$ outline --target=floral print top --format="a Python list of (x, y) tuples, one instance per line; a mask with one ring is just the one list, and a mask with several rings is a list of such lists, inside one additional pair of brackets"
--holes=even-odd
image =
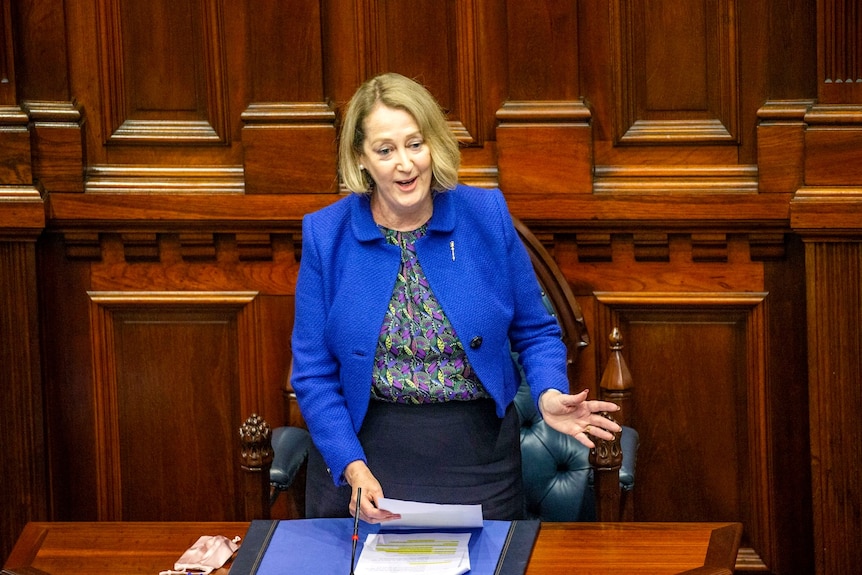
[(409, 405), (459, 400), (469, 400), (489, 397), (470, 365), (462, 344), (431, 290), (415, 253), (415, 242), (425, 234), (427, 225), (416, 230), (403, 232), (380, 227), (388, 242), (401, 248), (401, 265), (379, 335), (373, 372), (372, 398)]

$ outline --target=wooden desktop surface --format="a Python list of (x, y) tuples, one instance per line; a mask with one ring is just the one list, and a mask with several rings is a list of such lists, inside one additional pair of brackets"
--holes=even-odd
[[(161, 571), (171, 569), (180, 555), (202, 535), (244, 536), (249, 524), (245, 522), (32, 522), (27, 524), (5, 564), (5, 569), (20, 573), (39, 573), (26, 568), (35, 568), (51, 575), (156, 575)], [(712, 535), (729, 526), (738, 534), (742, 528), (739, 524), (724, 523), (543, 523), (526, 575), (558, 575), (563, 573), (615, 575), (673, 575), (703, 566)], [(736, 548), (719, 550), (718, 557), (736, 556)], [(228, 575), (229, 563), (213, 574)], [(716, 539), (710, 553), (715, 556)], [(733, 560), (728, 558), (729, 568), (733, 569)]]

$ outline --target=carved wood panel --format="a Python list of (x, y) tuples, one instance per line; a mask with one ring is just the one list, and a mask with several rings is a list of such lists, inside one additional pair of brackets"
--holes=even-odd
[(321, 0), (291, 0), (289, 7), (279, 0), (242, 0), (239, 9), (226, 5), (233, 20), (225, 31), (240, 27), (247, 39), (243, 71), (248, 87), (250, 101), (254, 103), (298, 102), (323, 102), (324, 88), (322, 81), (323, 64), (321, 47), (322, 43)]
[(713, 518), (744, 523), (742, 563), (770, 565), (773, 553), (769, 523), (771, 515), (768, 438), (766, 418), (769, 408), (767, 395), (765, 293), (686, 293), (650, 294), (596, 293), (600, 310), (596, 328), (605, 332), (618, 325), (625, 336), (627, 364), (635, 375), (635, 400), (628, 421), (640, 433), (635, 501), (635, 521), (704, 521)]
[(862, 186), (862, 114), (859, 110), (842, 106), (825, 106), (815, 105), (806, 114), (807, 129), (805, 133), (805, 186)]
[[(296, 264), (293, 244), (282, 235), (248, 231), (228, 234), (191, 230), (170, 233), (69, 233), (65, 237), (47, 236), (41, 246), (44, 303), (41, 314), (46, 329), (45, 348), (50, 359), (45, 374), (50, 466), (64, 471), (51, 477), (55, 519), (130, 517), (160, 519), (243, 517), (236, 466), (237, 428), (251, 412), (259, 413), (274, 425), (285, 422), (281, 391), (288, 362)], [(161, 493), (172, 480), (187, 492), (181, 502), (175, 493)], [(146, 504), (153, 497), (165, 499), (166, 504)], [(206, 469), (204, 476), (186, 471)], [(139, 464), (141, 458), (159, 465)]]
[(508, 0), (506, 4), (508, 52), (508, 74), (514, 81), (508, 96), (511, 101), (572, 101), (581, 97), (578, 60), (579, 54), (578, 11), (571, 9), (573, 2), (566, 0), (545, 0), (526, 3), (516, 0)]
[(96, 444), (97, 516), (99, 520), (203, 520), (213, 517), (240, 517), (236, 456), (238, 446), (237, 426), (244, 414), (258, 409), (262, 366), (256, 348), (257, 297), (255, 293), (181, 292), (89, 292), (93, 341)]
[(98, 5), (102, 93), (103, 137), (106, 142), (181, 144), (227, 144), (229, 121), (227, 114), (225, 47), (221, 36), (224, 31), (222, 4), (219, 0), (155, 0), (145, 3), (123, 0), (99, 0)]
[(367, 77), (386, 71), (399, 72), (424, 84), (435, 96), (446, 112), (459, 140), (468, 144), (481, 144), (483, 140), (478, 121), (479, 85), (477, 71), (477, 0), (460, 0), (456, 1), (422, 0), (406, 3), (395, 0), (372, 0), (361, 2), (357, 0), (357, 11), (361, 18), (358, 28), (359, 40), (364, 48)]
[(237, 71), (248, 83), (248, 103), (241, 112), (242, 127), (243, 163), (246, 193), (282, 194), (302, 192), (331, 193), (338, 189), (336, 174), (336, 116), (333, 104), (327, 100), (323, 79), (323, 24), (320, 0), (304, 0), (292, 2), (288, 10), (277, 0), (245, 0), (243, 8), (231, 13), (245, 39), (244, 50), (237, 50), (243, 57), (243, 66)]
[(617, 97), (615, 110), (617, 142), (621, 144), (646, 144), (715, 143), (736, 142), (738, 137), (737, 115), (739, 111), (737, 86), (739, 45), (737, 37), (735, 0), (711, 0), (695, 2), (616, 0), (617, 33), (615, 51), (619, 60), (616, 69), (615, 85)]
[(15, 104), (16, 100), (15, 88), (16, 88), (15, 78), (14, 53), (12, 39), (12, 30), (13, 26), (11, 13), (8, 2), (0, 5), (0, 105), (6, 106)]

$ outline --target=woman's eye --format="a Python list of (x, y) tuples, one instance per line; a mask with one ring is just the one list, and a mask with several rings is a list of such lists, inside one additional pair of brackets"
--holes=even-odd
[(382, 148), (378, 149), (378, 154), (382, 156), (385, 156), (391, 153), (391, 149), (387, 147)]

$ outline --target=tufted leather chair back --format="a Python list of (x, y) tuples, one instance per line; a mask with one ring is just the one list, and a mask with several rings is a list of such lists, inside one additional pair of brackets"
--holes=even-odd
[(547, 521), (578, 521), (595, 520), (594, 500), (591, 502), (589, 450), (572, 437), (558, 432), (547, 425), (538, 412), (532, 399), (528, 386), (523, 384), (514, 400), (521, 422), (520, 432), (526, 518)]
[[(590, 450), (574, 438), (555, 430), (546, 424), (537, 410), (527, 385), (522, 383), (514, 402), (521, 421), (520, 435), (526, 518), (547, 521), (596, 521), (595, 497), (592, 486), (593, 472), (589, 459)], [(627, 492), (634, 488), (634, 473), (638, 436), (636, 430), (624, 426), (621, 436), (623, 463), (620, 472), (620, 487)]]

